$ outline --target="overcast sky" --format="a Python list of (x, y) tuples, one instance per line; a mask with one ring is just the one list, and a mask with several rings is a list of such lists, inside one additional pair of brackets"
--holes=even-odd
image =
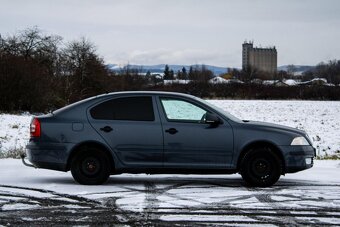
[(293, 64), (301, 64), (314, 65), (320, 62), (340, 58), (340, 0), (334, 0), (226, 0), (97, 0), (93, 1), (81, 0), (34, 0), (30, 1), (6, 0), (0, 0), (0, 33), (4, 36), (13, 34), (18, 31), (30, 27), (37, 26), (46, 33), (58, 34), (63, 37), (65, 42), (84, 36), (91, 40), (97, 46), (99, 54), (104, 58), (107, 63), (154, 64), (208, 64), (227, 67), (241, 67), (241, 44), (246, 40), (253, 40), (255, 45), (264, 47), (275, 45), (278, 51), (278, 65)]

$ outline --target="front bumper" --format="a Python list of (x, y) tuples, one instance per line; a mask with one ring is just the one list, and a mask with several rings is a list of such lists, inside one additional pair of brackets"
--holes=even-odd
[(290, 146), (280, 146), (281, 151), (284, 156), (285, 164), (285, 168), (284, 172), (287, 173), (292, 173), (311, 168), (313, 165), (313, 160), (316, 154), (315, 148), (314, 147), (309, 145), (303, 146), (294, 146), (288, 145)]
[(40, 143), (42, 142), (36, 143), (31, 141), (26, 147), (26, 152), (28, 160), (36, 167), (39, 168), (49, 169), (63, 171), (67, 171), (68, 152), (73, 145), (74, 144), (60, 143)]

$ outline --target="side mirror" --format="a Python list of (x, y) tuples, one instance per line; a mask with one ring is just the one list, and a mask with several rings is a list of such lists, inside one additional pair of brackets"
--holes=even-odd
[(204, 123), (214, 125), (212, 126), (216, 126), (222, 123), (219, 117), (214, 114), (208, 112), (205, 114), (205, 118)]

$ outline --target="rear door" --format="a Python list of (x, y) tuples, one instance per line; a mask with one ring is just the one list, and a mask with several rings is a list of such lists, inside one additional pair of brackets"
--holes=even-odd
[(98, 104), (90, 109), (88, 113), (90, 122), (96, 131), (100, 134), (115, 153), (121, 163), (126, 167), (132, 168), (137, 167), (149, 168), (150, 167), (162, 167), (163, 149), (163, 134), (161, 128), (159, 116), (156, 111), (154, 98), (151, 96), (133, 96), (113, 98)]
[(202, 118), (206, 112), (213, 112), (201, 104), (192, 100), (173, 97), (159, 97), (158, 101), (159, 109), (161, 114), (164, 136), (164, 167), (177, 168), (225, 168), (230, 167), (233, 153), (233, 134), (232, 129), (228, 122), (223, 120), (223, 123), (216, 127), (203, 123)]

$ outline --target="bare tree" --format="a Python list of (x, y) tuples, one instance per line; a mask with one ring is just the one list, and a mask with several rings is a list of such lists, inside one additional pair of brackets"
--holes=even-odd
[(67, 44), (65, 49), (63, 51), (65, 61), (66, 69), (65, 73), (67, 77), (65, 85), (66, 87), (66, 94), (68, 102), (72, 102), (78, 100), (103, 92), (107, 91), (107, 85), (106, 80), (108, 76), (107, 70), (103, 61), (96, 52), (96, 49), (93, 43), (83, 37), (78, 40), (73, 41)]
[(295, 72), (296, 72), (296, 66), (292, 64), (290, 65), (288, 65), (287, 68), (287, 74), (292, 78), (293, 77)]

